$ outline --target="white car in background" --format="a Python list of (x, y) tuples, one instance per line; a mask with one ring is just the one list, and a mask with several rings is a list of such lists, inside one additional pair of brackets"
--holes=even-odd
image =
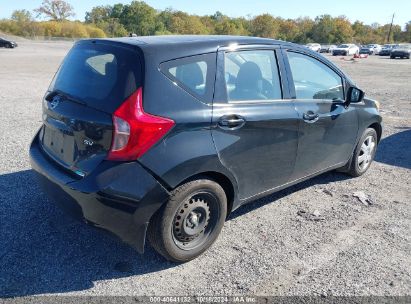
[(359, 48), (357, 45), (353, 44), (341, 44), (336, 47), (338, 48), (333, 49), (332, 54), (334, 56), (341, 55), (346, 56), (350, 55), (359, 54)]
[(308, 48), (316, 52), (320, 52), (321, 48), (321, 45), (317, 43), (307, 43), (309, 44), (304, 45)]

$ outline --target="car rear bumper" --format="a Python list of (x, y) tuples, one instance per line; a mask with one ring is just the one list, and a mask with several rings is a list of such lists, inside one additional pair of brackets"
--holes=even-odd
[(146, 232), (150, 218), (161, 206), (169, 196), (169, 192), (146, 170), (137, 162), (122, 163), (110, 162), (103, 162), (89, 175), (81, 179), (74, 178), (60, 168), (43, 152), (36, 135), (30, 147), (30, 159), (32, 167), (37, 173), (39, 182), (43, 190), (51, 199), (74, 217), (94, 226), (111, 232), (143, 254), (144, 250)]
[(375, 52), (374, 51), (366, 49), (365, 50), (361, 50), (360, 49), (359, 54), (366, 54), (371, 55)]
[(335, 51), (336, 50), (332, 51), (332, 54), (335, 55), (344, 55), (342, 56), (347, 55), (350, 53), (347, 51), (339, 50)]

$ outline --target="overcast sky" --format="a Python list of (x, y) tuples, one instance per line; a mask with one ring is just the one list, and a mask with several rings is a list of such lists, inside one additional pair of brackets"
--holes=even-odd
[[(371, 24), (375, 22), (385, 24), (390, 22), (392, 14), (395, 12), (395, 16), (394, 23), (403, 26), (406, 22), (411, 20), (411, 0), (406, 0), (397, 2), (391, 1), (369, 0), (347, 0), (341, 1), (325, 0), (311, 1), (283, 0), (279, 1), (271, 0), (149, 0), (144, 1), (156, 9), (164, 9), (168, 7), (194, 14), (201, 15), (209, 15), (219, 11), (231, 17), (244, 16), (253, 16), (264, 13), (268, 13), (285, 18), (297, 18), (303, 16), (313, 17), (324, 14), (329, 14), (333, 16), (346, 15), (351, 21), (360, 20), (367, 24)], [(0, 0), (0, 18), (9, 18), (13, 10), (20, 9), (31, 10), (41, 5), (42, 0)], [(90, 10), (93, 6), (120, 3), (129, 4), (131, 0), (127, 1), (115, 0), (68, 0), (74, 7), (76, 14), (75, 19), (84, 20), (85, 12)]]

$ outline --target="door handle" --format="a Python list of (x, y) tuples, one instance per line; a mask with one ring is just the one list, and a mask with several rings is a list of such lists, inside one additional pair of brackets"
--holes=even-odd
[(218, 122), (218, 126), (223, 129), (228, 130), (236, 130), (244, 126), (245, 122), (246, 122), (244, 118), (238, 115), (228, 115), (220, 117), (220, 118)]
[(319, 114), (317, 113), (311, 112), (313, 111), (309, 111), (303, 114), (303, 120), (308, 123), (315, 123), (319, 118)]

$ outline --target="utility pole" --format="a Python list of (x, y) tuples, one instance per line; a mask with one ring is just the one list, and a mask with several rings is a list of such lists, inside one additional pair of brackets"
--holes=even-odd
[(393, 13), (391, 22), (388, 35), (387, 38), (387, 43), (390, 43), (390, 38), (393, 24), (393, 20), (394, 20), (395, 13)]

